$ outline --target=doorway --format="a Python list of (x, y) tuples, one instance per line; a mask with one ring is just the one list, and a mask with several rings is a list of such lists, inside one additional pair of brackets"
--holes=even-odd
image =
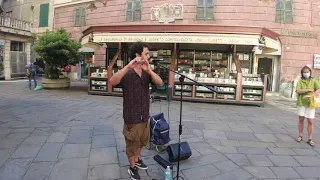
[(264, 58), (259, 58), (258, 61), (258, 74), (268, 74), (267, 85), (267, 91), (272, 91), (273, 77), (273, 60), (272, 58), (262, 57)]

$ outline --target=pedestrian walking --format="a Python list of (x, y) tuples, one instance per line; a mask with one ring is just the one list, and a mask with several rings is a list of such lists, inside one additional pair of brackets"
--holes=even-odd
[(31, 91), (32, 83), (31, 81), (33, 80), (34, 82), (34, 86), (36, 89), (37, 85), (37, 81), (36, 79), (37, 71), (43, 71), (39, 66), (34, 64), (35, 63), (30, 63), (32, 64), (28, 64), (25, 66), (27, 69), (26, 77), (27, 76), (29, 80), (29, 88)]
[(315, 97), (316, 95), (317, 97), (320, 92), (320, 83), (315, 79), (311, 76), (312, 72), (310, 68), (306, 66), (301, 69), (301, 79), (298, 81), (296, 89), (296, 93), (298, 94), (297, 99), (297, 109), (299, 118), (298, 125), (299, 135), (297, 139), (296, 140), (297, 142), (301, 142), (303, 138), (304, 123), (304, 119), (306, 118), (308, 122), (307, 130), (308, 132), (308, 138), (307, 142), (310, 146), (314, 147), (316, 143), (312, 140), (313, 136), (313, 132), (315, 113), (316, 104), (315, 101)]
[(155, 73), (152, 70), (149, 63), (149, 47), (146, 43), (138, 42), (133, 44), (130, 50), (130, 56), (131, 62), (111, 77), (110, 81), (113, 86), (119, 84), (120, 84), (123, 90), (123, 120), (124, 118), (123, 134), (125, 138), (126, 146), (126, 152), (130, 165), (128, 172), (132, 180), (139, 180), (141, 179), (137, 168), (146, 170), (148, 168), (139, 156), (142, 148), (148, 144), (150, 135), (149, 122), (149, 105), (150, 101), (149, 92), (149, 87), (150, 83), (157, 85), (162, 85), (162, 79)]

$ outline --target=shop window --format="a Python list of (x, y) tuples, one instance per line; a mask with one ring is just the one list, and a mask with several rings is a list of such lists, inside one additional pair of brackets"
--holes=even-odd
[(197, 4), (196, 9), (197, 7), (196, 14), (196, 18), (199, 19), (214, 19), (214, 4), (213, 0), (197, 0)]
[(140, 21), (141, 19), (141, 1), (139, 0), (129, 0), (127, 1), (126, 16), (126, 21)]
[(86, 24), (86, 13), (85, 8), (79, 8), (75, 10), (75, 26), (85, 26)]
[(49, 5), (48, 3), (46, 4), (41, 4), (40, 7), (40, 12), (39, 23), (39, 27), (48, 27), (49, 15)]
[(293, 0), (276, 0), (276, 15), (275, 19), (276, 23), (291, 24), (293, 24)]
[(10, 50), (13, 51), (19, 51), (23, 52), (24, 50), (24, 42), (12, 41), (11, 42), (11, 46)]

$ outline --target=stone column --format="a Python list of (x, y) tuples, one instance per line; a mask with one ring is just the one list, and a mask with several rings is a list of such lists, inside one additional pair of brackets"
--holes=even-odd
[(31, 43), (26, 43), (25, 50), (27, 57), (27, 64), (30, 64), (31, 62)]
[(11, 48), (10, 50), (11, 45), (11, 41), (9, 40), (5, 40), (4, 49), (4, 70), (5, 80), (11, 80), (11, 62), (10, 64), (11, 58)]

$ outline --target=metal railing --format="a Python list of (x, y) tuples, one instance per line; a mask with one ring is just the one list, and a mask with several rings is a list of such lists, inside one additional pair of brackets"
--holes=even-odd
[(9, 17), (4, 16), (0, 16), (0, 26), (5, 27), (13, 28), (15, 29), (27, 31), (31, 31), (31, 23), (29, 22), (16, 19)]

